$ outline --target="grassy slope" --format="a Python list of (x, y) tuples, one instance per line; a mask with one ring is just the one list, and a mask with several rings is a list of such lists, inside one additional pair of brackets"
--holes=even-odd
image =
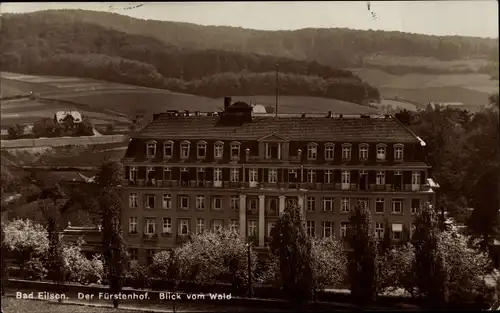
[[(2, 125), (9, 125), (15, 123), (30, 123), (41, 117), (52, 117), (56, 110), (73, 109), (79, 110), (93, 119), (95, 123), (124, 122), (123, 118), (117, 117), (120, 113), (132, 118), (141, 110), (147, 115), (172, 109), (196, 111), (220, 111), (223, 106), (223, 100), (171, 92), (167, 90), (162, 90), (124, 85), (80, 78), (25, 75), (13, 73), (2, 73), (3, 79), (6, 83), (1, 85), (2, 90), (17, 86), (20, 93), (25, 94), (31, 92), (40, 93), (40, 97), (73, 102), (75, 104), (55, 103), (46, 103), (36, 100), (26, 99), (3, 101), (1, 105), (2, 111)], [(333, 111), (337, 113), (367, 113), (375, 111), (366, 107), (338, 100), (323, 98), (282, 96), (280, 100), (280, 112), (286, 113), (319, 112)], [(254, 103), (275, 106), (275, 96), (252, 96), (250, 97), (234, 97), (235, 100), (244, 100)]]

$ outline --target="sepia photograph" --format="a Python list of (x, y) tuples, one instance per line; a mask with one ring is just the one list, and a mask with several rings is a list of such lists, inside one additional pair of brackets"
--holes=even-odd
[(1, 313), (265, 312), (400, 311), (500, 311), (500, 152), (498, 0), (462, 1), (245, 1), (195, 2), (1, 2), (0, 8)]

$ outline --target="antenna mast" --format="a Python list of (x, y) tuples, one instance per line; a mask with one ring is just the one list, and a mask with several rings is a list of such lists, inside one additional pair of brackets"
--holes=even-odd
[(278, 115), (278, 108), (279, 90), (279, 64), (276, 64), (276, 95), (275, 112), (275, 116), (277, 119)]

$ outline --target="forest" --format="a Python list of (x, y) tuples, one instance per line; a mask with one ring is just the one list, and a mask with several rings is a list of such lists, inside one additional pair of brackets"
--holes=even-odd
[(194, 50), (167, 45), (153, 38), (139, 35), (130, 35), (89, 23), (72, 22), (42, 18), (38, 15), (24, 15), (24, 23), (15, 23), (16, 19), (22, 16), (9, 16), (4, 24), (0, 49), (1, 70), (43, 75), (78, 76), (157, 88), (166, 88), (174, 91), (207, 96), (216, 97), (230, 93), (239, 95), (274, 94), (276, 64), (279, 64), (281, 94), (288, 95), (321, 96), (359, 103), (367, 99), (376, 101), (379, 97), (378, 90), (365, 82), (348, 70), (335, 69), (315, 62), (300, 61), (287, 58), (216, 50)]
[(498, 40), (491, 38), (481, 38), (458, 36), (435, 36), (398, 32), (376, 31), (370, 30), (366, 31), (341, 28), (325, 29), (310, 28), (292, 31), (263, 31), (221, 26), (203, 26), (186, 23), (137, 19), (113, 13), (81, 10), (60, 10), (39, 12), (22, 15), (5, 15), (5, 24), (28, 24), (38, 21), (56, 21), (60, 23), (90, 23), (129, 34), (148, 36), (167, 44), (190, 49), (207, 50), (211, 49), (240, 52), (254, 52), (259, 54), (286, 57), (302, 60), (313, 60), (325, 65), (343, 68), (359, 66), (361, 56), (383, 52), (390, 55), (430, 57), (440, 60), (453, 60), (483, 58), (498, 62)]

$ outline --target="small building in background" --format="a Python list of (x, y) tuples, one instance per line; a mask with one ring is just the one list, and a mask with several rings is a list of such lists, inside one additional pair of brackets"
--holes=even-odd
[(54, 118), (54, 122), (57, 124), (61, 124), (65, 125), (69, 128), (73, 128), (77, 126), (83, 121), (81, 113), (77, 111), (59, 111), (55, 113)]
[(102, 232), (100, 227), (94, 227), (72, 226), (69, 223), (68, 227), (63, 230), (62, 239), (64, 243), (69, 244), (76, 244), (80, 238), (84, 240), (84, 244), (82, 246), (82, 254), (83, 252), (88, 259), (92, 258), (94, 254), (102, 253)]

